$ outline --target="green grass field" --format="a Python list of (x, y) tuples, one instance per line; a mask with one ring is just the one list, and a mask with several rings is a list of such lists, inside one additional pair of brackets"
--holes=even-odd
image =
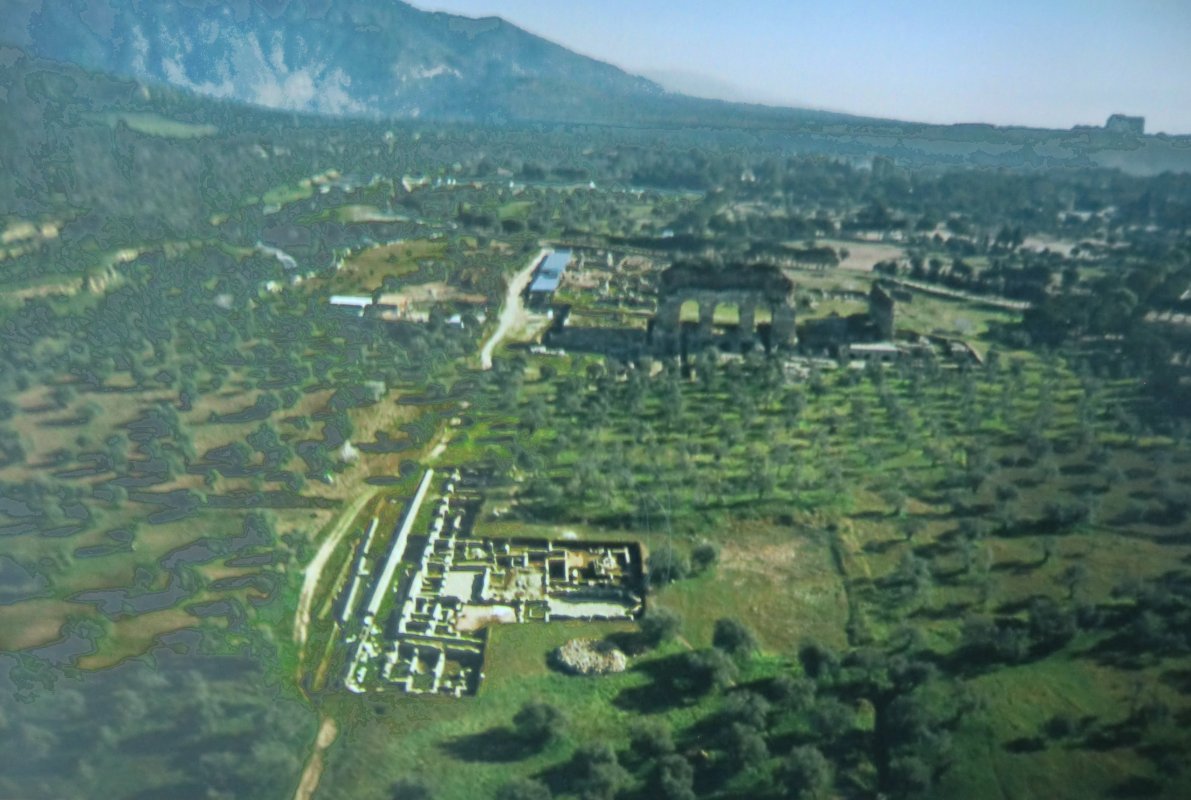
[[(683, 615), (682, 638), (668, 650), (637, 658), (627, 675), (582, 681), (549, 672), (544, 656), (570, 633), (551, 625), (495, 629), (481, 695), (456, 706), (433, 699), (396, 699), (332, 752), (326, 780), (329, 797), (347, 796), (337, 785), (355, 786), (372, 758), (396, 765), (366, 782), (377, 791), (406, 771), (423, 777), (446, 799), (489, 791), (515, 775), (550, 776), (578, 744), (597, 738), (622, 749), (630, 717), (614, 699), (641, 688), (640, 674), (675, 651), (708, 646), (714, 621), (726, 616), (747, 621), (765, 650), (750, 674), (798, 673), (796, 649), (809, 640), (842, 652), (861, 644), (889, 646), (912, 630), (921, 645), (945, 661), (960, 652), (969, 618), (987, 616), (1015, 625), (1036, 598), (1128, 612), (1117, 591), (1131, 580), (1152, 580), (1191, 555), (1184, 538), (1156, 513), (1155, 481), (1170, 497), (1191, 480), (1191, 465), (1169, 437), (1139, 438), (1129, 410), (1141, 402), (1128, 382), (1096, 380), (1056, 361), (1015, 352), (972, 374), (889, 372), (879, 381), (847, 371), (822, 375), (809, 386), (760, 390), (754, 407), (733, 386), (751, 380), (746, 370), (709, 391), (701, 382), (648, 381), (637, 401), (632, 381), (592, 385), (585, 360), (559, 364), (548, 381), (529, 363), (515, 410), (492, 408), (458, 436), (447, 460), (499, 459), (511, 436), (537, 457), (520, 456), (522, 479), (491, 498), (490, 509), (533, 509), (554, 519), (531, 524), (505, 519), (482, 522), (487, 535), (516, 535), (528, 530), (598, 537), (631, 536), (653, 550), (667, 543), (685, 551), (701, 540), (717, 543), (721, 555), (713, 570), (654, 591), (649, 601)], [(1179, 720), (1188, 712), (1185, 696), (1170, 683), (1191, 661), (1179, 656), (1139, 669), (1108, 659), (1105, 635), (1090, 629), (1052, 653), (1001, 666), (993, 664), (956, 680), (973, 708), (952, 737), (953, 765), (937, 776), (929, 797), (1010, 797), (1179, 796), (1163, 755), (1184, 742), (1171, 722), (1135, 728), (1136, 707), (1157, 704)], [(536, 697), (576, 711), (566, 739), (541, 753), (490, 760), (481, 742), (499, 739), (522, 702)], [(664, 713), (679, 736), (694, 736), (719, 701), (714, 697)], [(1070, 527), (1044, 522), (1057, 503), (1089, 502), (1093, 515)], [(572, 426), (566, 404), (594, 403), (584, 430)], [(536, 474), (564, 486), (564, 505), (549, 500)], [(773, 474), (766, 491), (756, 494), (758, 457)], [(575, 379), (589, 388), (563, 403), (560, 387)], [(1069, 717), (1079, 730), (1057, 737), (1047, 726)], [(796, 393), (806, 406), (792, 423), (783, 413)], [(386, 744), (368, 729), (405, 730), (410, 732)], [(906, 576), (921, 563), (930, 577), (916, 589)], [(717, 792), (752, 791), (765, 784), (734, 781)], [(643, 505), (633, 498), (642, 488), (656, 499)]]

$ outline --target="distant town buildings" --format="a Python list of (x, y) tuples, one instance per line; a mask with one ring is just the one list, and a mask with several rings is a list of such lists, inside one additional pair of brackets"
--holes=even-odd
[(1130, 116), (1122, 114), (1113, 114), (1108, 119), (1105, 125), (1105, 129), (1110, 132), (1128, 134), (1140, 135), (1144, 134), (1145, 120), (1144, 116)]
[(1075, 125), (1071, 130), (1085, 132), (1103, 131), (1105, 132), (1126, 135), (1145, 135), (1145, 116), (1132, 116), (1121, 114), (1113, 114), (1107, 120), (1103, 127), (1092, 125)]

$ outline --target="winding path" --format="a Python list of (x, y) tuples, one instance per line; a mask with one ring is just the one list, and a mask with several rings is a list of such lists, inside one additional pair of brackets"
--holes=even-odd
[(311, 800), (318, 786), (323, 766), (323, 753), (334, 741), (338, 733), (337, 727), (333, 719), (324, 716), (320, 726), (312, 753), (304, 769), (293, 800)]
[[(337, 546), (349, 531), (358, 514), (379, 490), (362, 492), (342, 514), (337, 525), (324, 539), (317, 552), (306, 567), (294, 623), (294, 640), (299, 644), (299, 658), (298, 673), (300, 679), (314, 593), (324, 567)], [(481, 365), (484, 370), (492, 369), (492, 353), (500, 343), (524, 318), (524, 309), (521, 297), (537, 266), (549, 251), (542, 248), (510, 281), (498, 325), (481, 350)], [(311, 800), (318, 786), (323, 766), (323, 753), (335, 739), (338, 731), (333, 719), (328, 716), (323, 718), (314, 748), (307, 761), (295, 794), (295, 800)], [(430, 454), (429, 459), (432, 464), (443, 453), (450, 436), (445, 432)]]
[(1017, 311), (1024, 311), (1030, 309), (1032, 305), (1029, 301), (1020, 301), (998, 296), (972, 293), (917, 280), (901, 278), (893, 278), (890, 282), (900, 286), (932, 295), (961, 300), (996, 308)]
[(497, 328), (481, 349), (481, 366), (483, 370), (490, 370), (492, 366), (492, 355), (495, 349), (507, 334), (522, 320), (524, 311), (521, 296), (536, 267), (550, 250), (542, 249), (529, 262), (509, 283)]
[(363, 507), (376, 496), (379, 489), (373, 488), (362, 492), (340, 516), (337, 525), (323, 541), (315, 555), (306, 567), (294, 622), (294, 639), (299, 645), (299, 675), (301, 671), (302, 654), (307, 635), (314, 592), (316, 588), (324, 566), (342, 539), (351, 529), (352, 524)]

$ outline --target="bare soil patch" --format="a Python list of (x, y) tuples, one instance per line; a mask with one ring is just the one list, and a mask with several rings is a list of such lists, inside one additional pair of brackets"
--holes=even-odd
[(898, 259), (904, 256), (904, 249), (898, 245), (874, 242), (824, 240), (822, 244), (830, 246), (839, 251), (843, 249), (848, 251), (847, 257), (842, 259), (839, 265), (840, 269), (863, 272), (871, 272), (876, 264), (882, 261), (893, 259)]

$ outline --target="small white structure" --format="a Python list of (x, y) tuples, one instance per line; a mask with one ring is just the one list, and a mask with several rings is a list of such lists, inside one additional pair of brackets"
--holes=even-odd
[(357, 309), (357, 316), (363, 316), (365, 309), (373, 305), (373, 301), (371, 297), (364, 296), (344, 295), (333, 295), (330, 299), (330, 304), (336, 307)]

